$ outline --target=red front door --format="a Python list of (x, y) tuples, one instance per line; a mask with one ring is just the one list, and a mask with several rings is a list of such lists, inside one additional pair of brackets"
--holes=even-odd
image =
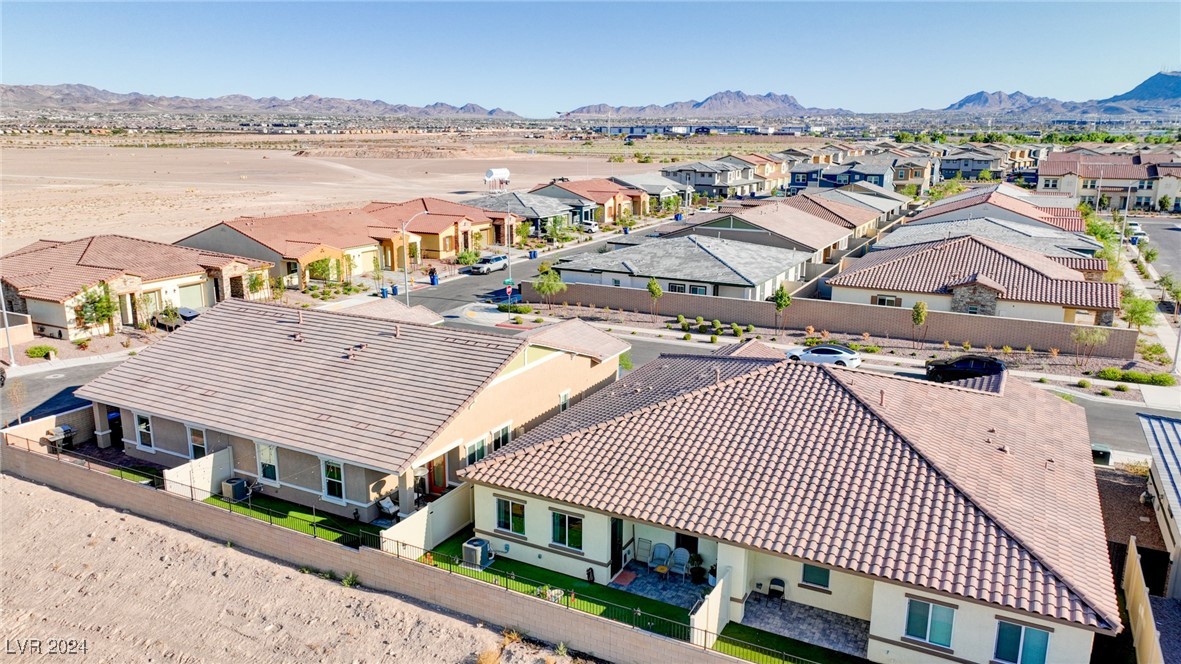
[(428, 462), (428, 493), (438, 495), (443, 493), (447, 487), (447, 479), (446, 456), (441, 456)]

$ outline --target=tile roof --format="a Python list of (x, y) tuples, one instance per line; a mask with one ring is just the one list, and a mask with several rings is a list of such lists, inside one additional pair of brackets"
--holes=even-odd
[(871, 251), (875, 251), (971, 235), (1022, 248), (1049, 256), (1077, 257), (1081, 254), (1090, 254), (1101, 249), (1101, 244), (1087, 237), (1055, 228), (1026, 224), (988, 217), (919, 223), (910, 223), (896, 228), (880, 238), (871, 247)]
[[(999, 185), (991, 185), (941, 200), (929, 206), (911, 219), (912, 223), (981, 205), (989, 204), (1037, 222), (1048, 224), (1072, 232), (1083, 232), (1086, 225), (1077, 209), (1062, 207), (1043, 207), (1026, 201)], [(988, 216), (983, 213), (976, 216)]]
[[(349, 249), (377, 244), (375, 237), (388, 234), (388, 229), (377, 219), (360, 209), (338, 209), (317, 212), (263, 217), (241, 217), (221, 223), (288, 258), (300, 258), (312, 249), (321, 245), (341, 249)], [(201, 231), (179, 242), (184, 242), (206, 231)]]
[[(79, 397), (170, 418), (386, 471), (403, 470), (462, 409), (466, 408), (518, 353), (531, 343), (526, 339), (474, 331), (404, 323), (347, 313), (226, 300), (151, 347), (76, 391)], [(374, 386), (380, 386), (380, 398), (375, 398)]]
[(463, 201), (463, 204), (480, 208), (484, 210), (493, 210), (499, 212), (508, 212), (524, 219), (547, 219), (551, 217), (568, 214), (572, 208), (551, 197), (535, 195), (525, 192), (508, 192), (500, 194), (489, 195)]
[(404, 323), (412, 323), (426, 325), (435, 325), (442, 324), (445, 319), (441, 315), (422, 305), (417, 305), (409, 307), (394, 297), (370, 299), (361, 303), (343, 307), (334, 310), (353, 315), (358, 315)]
[(468, 480), (799, 559), (1110, 632), (1121, 628), (1097, 495), (1085, 418), (1079, 408), (1016, 380), (996, 394), (865, 372), (761, 358), (663, 355), (460, 473)]
[(0, 258), (0, 269), (3, 280), (17, 288), (21, 297), (56, 302), (63, 302), (89, 288), (123, 275), (134, 275), (147, 282), (170, 278), (206, 273), (209, 269), (221, 269), (238, 262), (252, 268), (271, 267), (271, 263), (255, 259), (155, 242), (117, 235), (98, 235), (66, 242), (42, 240)]
[(832, 200), (810, 193), (806, 193), (782, 199), (783, 203), (843, 227), (853, 229), (874, 221), (881, 214), (876, 210), (872, 210)]
[(677, 237), (656, 239), (605, 253), (589, 252), (553, 266), (560, 272), (612, 272), (644, 277), (651, 277), (734, 285), (746, 287), (760, 285), (794, 266), (807, 262), (812, 254), (789, 249), (700, 235), (683, 235)]
[(848, 269), (827, 281), (832, 286), (875, 289), (916, 293), (949, 294), (953, 286), (971, 282), (998, 284), (1003, 291), (1000, 299), (1096, 309), (1118, 309), (1120, 305), (1120, 289), (1118, 284), (1085, 281), (1084, 275), (1040, 254), (973, 236), (955, 238), (873, 252), (852, 262)]
[(519, 338), (526, 339), (532, 344), (570, 352), (590, 357), (601, 362), (621, 354), (630, 349), (630, 345), (614, 337), (579, 319), (575, 318), (558, 323), (523, 331), (514, 335)]
[(684, 234), (707, 235), (714, 230), (702, 226), (722, 218), (731, 217), (738, 219), (790, 240), (813, 251), (818, 251), (837, 243), (853, 234), (851, 230), (830, 222), (786, 204), (783, 200), (776, 200), (767, 204), (741, 210), (728, 212), (706, 217), (699, 215), (691, 221), (699, 222), (693, 226), (677, 233)]
[(409, 220), (408, 231), (420, 234), (438, 234), (466, 220), (476, 224), (487, 224), (495, 221), (486, 211), (478, 207), (427, 197), (397, 203), (373, 202), (362, 209), (376, 219), (380, 225), (400, 230), (403, 223)]
[(557, 187), (580, 197), (602, 204), (609, 202), (619, 195), (632, 196), (641, 194), (642, 192), (616, 183), (604, 178), (585, 180), (556, 180), (549, 183), (539, 185), (530, 192), (534, 192), (552, 186)]

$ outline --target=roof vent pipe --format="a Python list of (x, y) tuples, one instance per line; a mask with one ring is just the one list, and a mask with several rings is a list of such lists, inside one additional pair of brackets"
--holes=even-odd
[(400, 338), (400, 329), (401, 329), (400, 325), (396, 325), (395, 328), (395, 338)]
[(304, 311), (301, 310), (297, 311), (298, 319), (298, 324), (303, 324), (303, 312)]
[(721, 376), (720, 367), (714, 367), (715, 377), (715, 383), (720, 384), (721, 380), (720, 381)]
[(883, 388), (881, 391), (880, 389), (879, 402), (879, 406), (884, 406), (885, 400), (885, 392)]

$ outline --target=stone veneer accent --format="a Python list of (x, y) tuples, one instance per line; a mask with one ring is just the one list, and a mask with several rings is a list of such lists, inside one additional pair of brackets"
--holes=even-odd
[(977, 315), (996, 316), (998, 291), (979, 285), (965, 285), (952, 289), (952, 298), (951, 311), (958, 313), (969, 313), (968, 307), (974, 305), (978, 307)]

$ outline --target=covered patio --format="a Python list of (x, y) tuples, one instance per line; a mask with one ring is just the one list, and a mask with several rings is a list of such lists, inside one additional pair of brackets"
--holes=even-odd
[(697, 585), (674, 574), (661, 575), (649, 570), (646, 564), (632, 560), (624, 568), (608, 585), (609, 587), (689, 610), (693, 608), (711, 588), (707, 585)]
[(870, 622), (834, 612), (782, 599), (772, 599), (761, 593), (752, 592), (745, 604), (745, 614), (740, 624), (856, 657), (866, 657)]

